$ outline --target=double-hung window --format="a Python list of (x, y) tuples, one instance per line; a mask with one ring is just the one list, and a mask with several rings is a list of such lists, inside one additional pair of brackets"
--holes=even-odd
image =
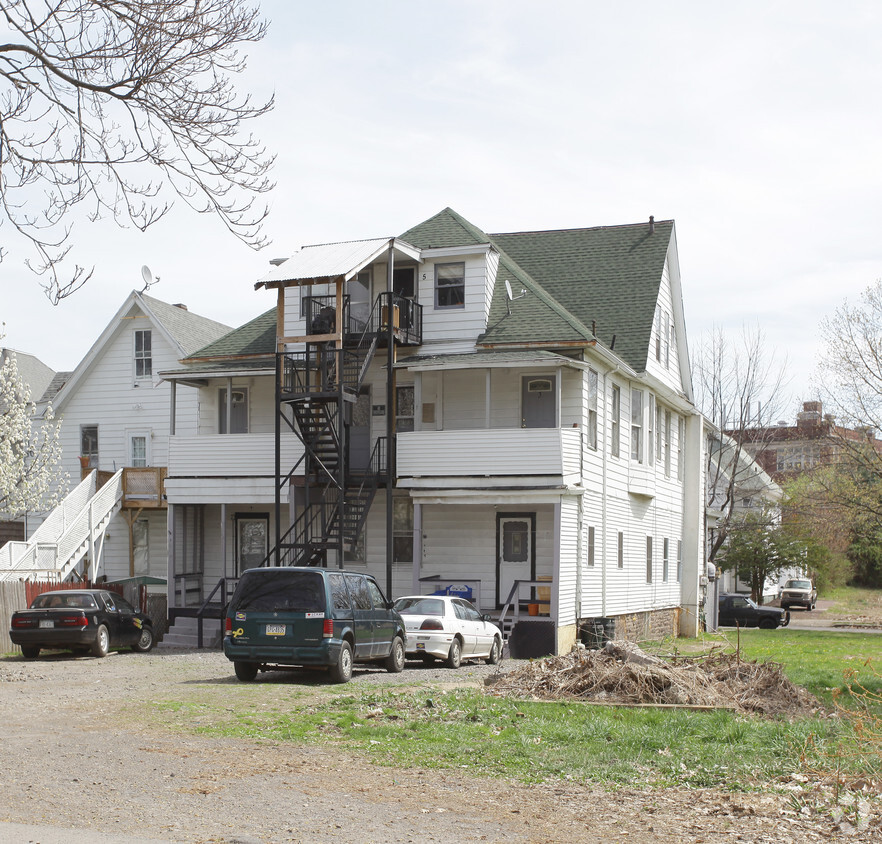
[(617, 568), (622, 569), (624, 568), (624, 533), (620, 531), (617, 534)]
[(651, 536), (646, 536), (646, 584), (652, 583), (653, 577), (653, 568), (652, 551), (653, 541)]
[(677, 453), (677, 476), (678, 480), (683, 480), (684, 476), (684, 467), (683, 462), (684, 458), (685, 438), (686, 435), (685, 420), (682, 416), (678, 416), (678, 430)]
[(665, 411), (664, 418), (664, 469), (665, 477), (670, 477), (671, 473), (671, 411)]
[(643, 463), (643, 391), (639, 390), (631, 390), (631, 458), (639, 463)]
[(136, 330), (134, 333), (134, 370), (136, 379), (146, 379), (152, 377), (152, 332), (149, 330)]
[(464, 308), (465, 298), (465, 262), (435, 264), (435, 305), (436, 309)]
[(620, 427), (621, 405), (621, 388), (613, 384), (611, 396), (611, 409), (610, 413), (611, 419), (611, 455), (614, 457), (620, 457)]
[(655, 409), (655, 395), (649, 392), (648, 397), (648, 405), (647, 422), (648, 426), (647, 439), (647, 464), (651, 469), (654, 462), (654, 431)]
[(663, 538), (662, 573), (662, 581), (667, 583), (669, 576), (669, 538)]
[(598, 445), (597, 438), (597, 416), (598, 382), (598, 372), (589, 369), (587, 374), (588, 400), (587, 443), (587, 447), (595, 451)]

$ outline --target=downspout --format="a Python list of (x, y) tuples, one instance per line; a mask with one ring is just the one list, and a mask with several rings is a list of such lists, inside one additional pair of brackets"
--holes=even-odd
[(387, 267), (387, 288), (388, 304), (386, 317), (387, 323), (387, 394), (386, 409), (387, 413), (386, 424), (387, 451), (386, 506), (386, 597), (391, 600), (392, 594), (393, 566), (393, 490), (395, 466), (395, 425), (396, 403), (395, 389), (396, 379), (394, 367), (395, 350), (394, 339), (394, 311), (393, 290), (394, 246), (391, 239), (389, 245)]

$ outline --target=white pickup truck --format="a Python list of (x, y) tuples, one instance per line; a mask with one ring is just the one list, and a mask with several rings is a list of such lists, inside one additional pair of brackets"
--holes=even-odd
[(790, 579), (785, 582), (780, 592), (780, 600), (782, 609), (787, 610), (793, 606), (803, 606), (807, 611), (815, 608), (817, 597), (817, 592), (813, 586), (812, 581), (808, 579)]

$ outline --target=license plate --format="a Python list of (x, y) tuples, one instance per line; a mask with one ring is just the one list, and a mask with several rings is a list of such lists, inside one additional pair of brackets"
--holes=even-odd
[(54, 621), (50, 620), (39, 620), (39, 628), (54, 628)]
[(281, 636), (285, 635), (286, 631), (286, 625), (271, 625), (267, 624), (265, 632), (267, 636)]

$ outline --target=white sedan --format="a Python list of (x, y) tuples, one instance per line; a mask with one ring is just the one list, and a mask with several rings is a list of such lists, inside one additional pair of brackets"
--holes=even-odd
[(499, 628), (490, 620), (489, 616), (483, 615), (466, 599), (448, 596), (404, 596), (395, 602), (394, 607), (404, 619), (407, 633), (407, 655), (429, 661), (442, 658), (450, 668), (458, 668), (463, 659), (484, 658), (488, 664), (497, 664), (502, 654), (502, 638)]

